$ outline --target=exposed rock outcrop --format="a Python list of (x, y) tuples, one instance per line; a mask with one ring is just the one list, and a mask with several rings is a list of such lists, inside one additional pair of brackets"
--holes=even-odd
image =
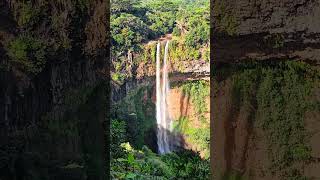
[(261, 0), (255, 1), (243, 0), (239, 1), (225, 0), (213, 0), (211, 4), (211, 9), (213, 13), (211, 15), (211, 22), (213, 27), (212, 31), (212, 40), (213, 44), (212, 49), (214, 61), (221, 62), (235, 62), (247, 59), (256, 59), (260, 60), (275, 59), (301, 60), (310, 61), (316, 64), (320, 64), (320, 22), (317, 20), (320, 15), (320, 8), (319, 1), (315, 0), (307, 0), (297, 1), (285, 0), (281, 1), (273, 0)]

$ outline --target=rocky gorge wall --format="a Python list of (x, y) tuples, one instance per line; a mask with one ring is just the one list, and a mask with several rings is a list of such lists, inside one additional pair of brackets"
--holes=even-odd
[[(196, 93), (185, 92), (185, 88), (191, 89), (191, 87), (200, 83), (204, 85), (204, 81), (200, 79), (187, 80), (187, 78), (183, 73), (178, 81), (171, 81), (170, 90), (168, 96), (168, 113), (173, 123), (173, 129), (168, 133), (174, 146), (178, 149), (183, 148), (192, 150), (200, 153), (201, 157), (208, 157), (209, 151), (209, 144), (208, 140), (209, 134), (209, 117), (210, 113), (209, 102), (209, 84), (199, 89), (203, 91), (201, 100), (195, 102), (195, 98), (201, 97)], [(156, 134), (157, 128), (155, 112), (156, 96), (155, 84), (152, 80), (139, 83), (131, 86), (122, 98), (114, 102), (111, 117), (117, 120), (125, 120), (127, 127), (127, 132), (130, 143), (136, 148), (141, 148), (145, 145), (156, 153), (157, 151)], [(198, 108), (202, 108), (200, 113)]]
[[(181, 87), (173, 87), (170, 91), (168, 95), (168, 113), (170, 118), (173, 122), (173, 131), (178, 134), (177, 141), (179, 140), (180, 142), (176, 142), (180, 147), (194, 151), (199, 153), (202, 158), (209, 158), (209, 143), (210, 115), (210, 97), (208, 93), (203, 96), (205, 97), (197, 97), (200, 98), (204, 98), (199, 104), (195, 100), (195, 94), (189, 94), (185, 92), (182, 85)], [(204, 107), (203, 112), (199, 112), (199, 105)], [(191, 83), (198, 83), (196, 82), (188, 82)], [(201, 91), (205, 91), (203, 88)], [(202, 131), (203, 135), (200, 135)]]
[[(145, 61), (140, 62), (139, 59), (144, 54), (132, 53), (127, 60), (126, 63), (127, 68), (121, 71), (121, 74), (131, 75), (127, 78), (121, 83), (114, 81), (111, 82), (112, 91), (111, 94), (111, 98), (113, 102), (118, 101), (127, 95), (130, 90), (137, 88), (144, 85), (152, 85), (155, 81), (156, 67), (155, 58), (155, 54), (152, 55)], [(171, 52), (169, 47), (169, 57), (168, 68), (170, 79), (170, 81), (174, 81), (204, 79), (208, 80), (210, 73), (210, 63), (201, 59), (187, 60), (178, 61), (172, 58)], [(145, 49), (149, 48), (149, 50), (153, 48), (155, 53), (156, 48), (156, 41), (150, 41), (148, 45), (150, 47), (145, 47)], [(164, 48), (167, 39), (161, 39), (160, 37), (162, 46)], [(134, 61), (138, 62), (137, 64), (133, 63)]]
[(228, 179), (236, 178), (241, 179), (288, 179), (305, 178), (316, 179), (320, 177), (316, 169), (319, 169), (319, 143), (315, 141), (319, 136), (319, 120), (320, 115), (319, 100), (319, 63), (320, 57), (319, 38), (320, 30), (319, 21), (315, 20), (319, 15), (320, 6), (318, 1), (309, 0), (301, 1), (285, 1), (259, 0), (255, 1), (243, 0), (239, 1), (213, 0), (211, 4), (211, 40), (212, 44), (211, 49), (211, 72), (215, 72), (211, 78), (211, 107), (212, 111), (211, 118), (211, 165), (213, 178)]
[[(112, 119), (125, 121), (127, 126), (127, 135), (128, 133), (130, 143), (136, 148), (142, 148), (143, 145), (147, 145), (152, 151), (157, 152), (156, 128), (157, 129), (155, 114), (155, 101), (156, 61), (155, 63), (157, 41), (161, 42), (161, 57), (164, 57), (164, 49), (167, 40), (171, 40), (171, 34), (168, 34), (156, 40), (150, 40), (148, 43), (144, 44), (142, 51), (136, 52), (128, 51), (124, 63), (118, 67), (116, 65), (111, 71), (111, 75), (119, 74), (119, 71), (123, 76), (127, 76), (121, 81), (117, 81), (116, 77), (111, 83), (111, 97), (113, 106), (112, 115)], [(208, 81), (210, 74), (210, 65), (208, 61), (201, 59), (203, 52), (200, 52), (198, 59), (191, 58), (187, 56), (177, 59), (173, 56), (176, 50), (169, 44), (169, 55), (168, 66), (170, 86), (173, 84), (180, 82), (187, 82), (204, 80)], [(192, 106), (191, 100), (189, 97), (189, 101), (182, 102), (182, 90), (177, 87), (169, 87), (172, 91), (169, 102), (174, 101), (179, 103), (171, 103), (174, 110), (181, 106), (181, 110), (186, 107), (186, 109), (182, 111), (189, 111)], [(178, 123), (181, 117), (190, 117), (190, 121), (199, 121), (195, 117), (196, 112), (183, 113), (177, 116), (178, 112), (173, 110), (171, 113)], [(197, 151), (197, 145), (193, 142), (183, 142), (180, 135), (174, 145), (181, 147), (191, 149)], [(169, 132), (172, 137), (176, 136), (176, 134)], [(119, 61), (124, 59), (115, 60), (114, 64)], [(206, 147), (206, 154), (208, 154), (208, 147)], [(183, 108), (180, 103), (181, 103), (185, 106)], [(188, 100), (187, 96), (184, 100)], [(210, 130), (208, 126), (206, 130)]]
[(99, 0), (84, 4), (84, 1), (15, 1), (8, 0), (0, 2), (0, 123), (1, 131), (0, 138), (1, 143), (0, 152), (1, 156), (0, 179), (105, 179), (106, 175), (105, 165), (107, 160), (105, 149), (106, 142), (104, 125), (108, 124), (105, 119), (107, 95), (107, 86), (102, 82), (106, 80), (108, 70), (106, 66), (108, 59), (108, 27), (107, 22), (108, 10), (108, 1)]

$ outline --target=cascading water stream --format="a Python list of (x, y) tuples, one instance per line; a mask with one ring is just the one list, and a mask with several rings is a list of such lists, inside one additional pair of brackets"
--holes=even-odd
[(167, 104), (167, 95), (169, 91), (168, 69), (167, 67), (168, 51), (169, 41), (167, 41), (165, 48), (165, 54), (163, 63), (162, 84), (161, 86), (160, 77), (161, 73), (160, 72), (160, 41), (157, 46), (156, 68), (156, 115), (158, 128), (157, 135), (157, 141), (159, 153), (162, 154), (167, 153), (171, 151), (168, 133), (170, 132), (171, 128), (171, 123), (168, 115)]
[(164, 133), (163, 131), (164, 149), (164, 153), (170, 152), (170, 145), (169, 141), (168, 132), (171, 130), (170, 125), (170, 121), (169, 119), (167, 107), (168, 107), (167, 102), (167, 96), (169, 89), (168, 74), (167, 65), (168, 53), (168, 49), (169, 41), (167, 41), (165, 48), (165, 52), (163, 64), (163, 77), (162, 92), (163, 96), (162, 97), (163, 102), (162, 105), (162, 119), (163, 125), (165, 128)]
[(157, 45), (156, 63), (156, 113), (157, 127), (158, 125), (157, 132), (157, 140), (158, 148), (160, 153), (163, 152), (162, 145), (162, 143), (161, 138), (162, 140), (161, 134), (160, 132), (162, 128), (161, 125), (161, 119), (162, 121), (161, 114), (161, 101), (160, 78), (160, 41)]

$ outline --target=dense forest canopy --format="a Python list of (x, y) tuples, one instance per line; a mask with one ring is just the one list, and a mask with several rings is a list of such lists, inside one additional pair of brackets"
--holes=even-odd
[[(178, 34), (182, 31), (188, 31), (189, 36), (201, 34), (203, 42), (207, 42), (209, 39), (209, 17), (210, 13), (209, 8), (209, 1), (167, 0), (163, 1), (151, 0), (141, 1), (137, 0), (129, 1), (126, 0), (122, 1), (112, 1), (111, 16), (112, 41), (115, 49), (119, 48), (120, 45), (129, 45), (120, 43), (126, 43), (119, 39), (120, 35), (126, 36), (125, 31), (128, 30), (132, 35), (130, 40), (141, 44), (144, 40), (152, 39), (174, 31)], [(125, 46), (129, 49), (133, 47), (130, 46)], [(139, 37), (143, 34), (145, 35), (143, 38)], [(125, 19), (122, 17), (127, 17), (130, 19)]]
[[(121, 71), (121, 67), (125, 67), (127, 52), (134, 52), (143, 56), (145, 49), (144, 45), (149, 41), (154, 40), (166, 34), (173, 34), (172, 56), (176, 59), (184, 60), (193, 59), (200, 59), (201, 57), (200, 48), (204, 49), (204, 55), (203, 59), (209, 60), (209, 27), (210, 17), (209, 1), (199, 0), (167, 0), (163, 1), (155, 0), (147, 0), (143, 1), (139, 0), (113, 0), (111, 3), (111, 24), (112, 46), (112, 60), (114, 67), (114, 71)], [(136, 58), (134, 63), (137, 64), (141, 61), (141, 58)], [(182, 53), (187, 51), (189, 53), (186, 58)]]

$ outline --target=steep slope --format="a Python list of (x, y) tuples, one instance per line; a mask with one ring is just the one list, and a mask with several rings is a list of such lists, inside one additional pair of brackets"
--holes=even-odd
[(213, 64), (210, 71), (214, 73), (211, 84), (213, 83), (211, 105), (212, 112), (211, 121), (211, 164), (213, 176), (218, 179), (261, 179), (303, 179), (307, 178), (318, 179), (320, 175), (315, 169), (319, 169), (319, 143), (315, 139), (319, 137), (319, 123), (320, 118), (319, 95), (320, 88), (319, 75), (320, 50), (319, 45), (320, 25), (316, 20), (319, 15), (320, 6), (318, 1), (271, 1), (267, 0), (251, 1), (246, 0), (236, 1), (228, 1), (216, 0), (211, 2), (211, 18), (212, 32), (211, 41), (215, 42), (211, 48)]
[(89, 1), (44, 1), (40, 0), (32, 1), (18, 1), (9, 0), (0, 2), (0, 124), (1, 132), (0, 137), (1, 147), (0, 179), (104, 179), (106, 170), (105, 142), (103, 125), (105, 121), (106, 86), (102, 82), (107, 71), (106, 66), (108, 60), (107, 13), (108, 2), (103, 0)]
[[(184, 148), (193, 150), (196, 152), (200, 152), (202, 157), (208, 157), (209, 153), (209, 116), (210, 112), (209, 105), (209, 86), (208, 82), (200, 79), (189, 79), (184, 73), (177, 76), (172, 75), (170, 79), (170, 90), (168, 96), (168, 112), (170, 117), (173, 121), (173, 131), (169, 133), (176, 141), (174, 144), (178, 148)], [(127, 129), (130, 142), (135, 148), (141, 148), (146, 145), (155, 152), (157, 152), (156, 129), (155, 105), (156, 103), (155, 80), (154, 78), (148, 78), (143, 82), (137, 82), (130, 84), (130, 88), (124, 88), (129, 85), (125, 82), (122, 92), (121, 89), (116, 93), (114, 92), (113, 96), (117, 96), (116, 100), (113, 105), (111, 117), (114, 119), (125, 120), (127, 124)], [(201, 96), (203, 98), (196, 99)]]

